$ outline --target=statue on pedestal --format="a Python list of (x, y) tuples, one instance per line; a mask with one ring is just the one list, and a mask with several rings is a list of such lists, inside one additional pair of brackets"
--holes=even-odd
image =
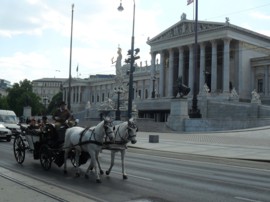
[(116, 72), (116, 76), (122, 76), (122, 74), (121, 67), (122, 67), (121, 63), (122, 57), (122, 53), (121, 53), (122, 51), (120, 47), (118, 47), (117, 55), (118, 53), (117, 60), (115, 61), (113, 61), (114, 57), (113, 59), (112, 57), (112, 64), (117, 63), (115, 64)]

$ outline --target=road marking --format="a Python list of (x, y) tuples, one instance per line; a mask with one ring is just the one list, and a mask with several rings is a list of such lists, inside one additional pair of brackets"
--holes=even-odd
[(255, 200), (251, 199), (242, 197), (235, 197), (233, 198), (238, 199), (243, 201), (256, 202), (261, 202), (263, 201)]
[[(134, 175), (128, 174), (128, 176), (130, 176), (134, 178), (143, 179), (144, 180), (151, 181), (154, 179), (142, 177)], [(122, 173), (118, 172), (113, 171), (111, 172), (119, 175), (122, 175)]]
[[(268, 172), (269, 174), (270, 170), (268, 169), (257, 168), (247, 167), (239, 166), (235, 165), (225, 164), (210, 162), (206, 162), (193, 160), (181, 159), (177, 158), (169, 157), (158, 156), (152, 155), (152, 157), (155, 157), (159, 159), (167, 159), (171, 160), (187, 162), (194, 163), (201, 163), (211, 165), (221, 166), (225, 166), (235, 168), (245, 169), (253, 171), (257, 171)], [(135, 154), (143, 156), (146, 155), (151, 156), (148, 154), (141, 154), (137, 153)], [(223, 158), (220, 157), (216, 157), (221, 159)], [(238, 159), (231, 159), (234, 160), (240, 160)], [(184, 154), (186, 153), (181, 153)], [(172, 153), (174, 153), (173, 151)], [(210, 155), (209, 157), (211, 157)]]

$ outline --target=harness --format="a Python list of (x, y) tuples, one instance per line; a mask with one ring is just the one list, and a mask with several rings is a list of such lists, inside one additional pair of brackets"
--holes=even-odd
[[(132, 135), (132, 137), (129, 133), (130, 129), (131, 130), (129, 125), (127, 128), (125, 133), (126, 135), (121, 136), (121, 133), (119, 132), (120, 128), (120, 126), (119, 126), (116, 131), (115, 133), (115, 137), (118, 135), (119, 136), (121, 140), (119, 141), (115, 141), (115, 144), (119, 144), (122, 145), (122, 144), (124, 145), (128, 143), (128, 141), (134, 137), (136, 137), (136, 135)], [(135, 129), (135, 124), (134, 126), (132, 125), (131, 127), (134, 127)], [(127, 138), (124, 137), (128, 136), (127, 137)]]
[[(91, 132), (91, 134), (88, 140), (84, 141), (82, 141), (83, 136), (85, 135), (88, 130), (89, 132), (90, 127), (88, 127), (84, 129), (80, 134), (80, 138), (78, 143), (74, 145), (73, 146), (73, 147), (78, 146), (80, 146), (91, 143), (95, 144), (99, 146), (102, 146), (103, 144), (103, 142), (97, 141), (95, 135), (96, 135), (95, 131), (95, 127)], [(106, 136), (108, 136), (107, 132), (105, 130)], [(92, 140), (92, 136), (93, 138), (95, 140)]]
[[(83, 141), (82, 143), (82, 138), (89, 129), (91, 127), (89, 127), (85, 128), (80, 134), (80, 138), (79, 141), (77, 145), (82, 146), (80, 145), (84, 145), (90, 143), (96, 144), (100, 146), (102, 146), (102, 142), (96, 141), (95, 135), (96, 133), (95, 134), (95, 129), (93, 129), (89, 138), (87, 141)], [(94, 140), (90, 140), (92, 139), (92, 136), (94, 136)]]

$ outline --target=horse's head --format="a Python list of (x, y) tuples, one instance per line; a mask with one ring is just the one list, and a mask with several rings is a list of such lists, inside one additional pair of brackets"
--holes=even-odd
[(127, 139), (131, 141), (132, 144), (135, 144), (137, 142), (136, 137), (138, 129), (138, 128), (133, 119), (134, 118), (132, 118), (128, 120), (128, 126), (127, 124), (128, 130), (128, 135)]
[(105, 132), (106, 137), (104, 138), (109, 137), (110, 141), (113, 141), (114, 139), (114, 127), (112, 123), (112, 120), (109, 118), (105, 118), (104, 121), (104, 125), (103, 125)]

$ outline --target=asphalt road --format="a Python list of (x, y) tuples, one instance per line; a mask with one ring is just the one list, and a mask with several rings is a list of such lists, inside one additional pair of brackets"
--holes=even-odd
[[(216, 158), (212, 158), (190, 155), (162, 152), (154, 152), (146, 150), (136, 149), (128, 149), (126, 157), (126, 166), (128, 177), (127, 181), (122, 179), (120, 159), (119, 153), (116, 159), (115, 165), (110, 176), (102, 176), (102, 184), (96, 184), (94, 174), (88, 180), (82, 176), (78, 178), (75, 177), (75, 170), (70, 163), (68, 169), (68, 175), (63, 175), (63, 168), (60, 168), (55, 165), (48, 171), (43, 170), (38, 160), (33, 160), (32, 154), (27, 152), (25, 161), (22, 166), (17, 164), (13, 155), (13, 150), (12, 143), (4, 142), (0, 142), (0, 166), (54, 185), (56, 185), (98, 201), (123, 202), (131, 201), (144, 202), (205, 201), (234, 201), (265, 202), (270, 201), (270, 170), (269, 163), (244, 161)], [(103, 151), (100, 157), (100, 161), (104, 171), (109, 167), (110, 155), (108, 151)], [(81, 167), (82, 174), (86, 170), (88, 163)]]

